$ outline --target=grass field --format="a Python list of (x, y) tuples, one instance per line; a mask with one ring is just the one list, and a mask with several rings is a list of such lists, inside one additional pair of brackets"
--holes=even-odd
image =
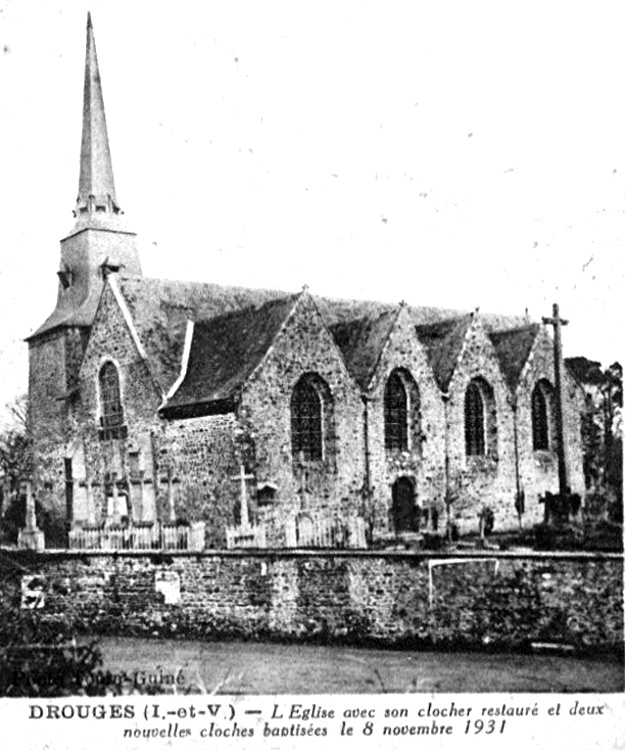
[(125, 638), (103, 638), (100, 644), (105, 659), (104, 668), (118, 674), (125, 673), (127, 687), (136, 686), (139, 691), (159, 687), (168, 688), (176, 679), (178, 692), (197, 692), (237, 694), (299, 694), (441, 692), (449, 693), (504, 692), (576, 693), (583, 692), (622, 692), (624, 688), (623, 662), (607, 656), (583, 657), (555, 655), (466, 652), (424, 652), (268, 643), (232, 642), (210, 642)]

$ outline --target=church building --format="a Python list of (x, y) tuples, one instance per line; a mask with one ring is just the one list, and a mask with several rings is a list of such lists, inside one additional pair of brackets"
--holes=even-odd
[[(127, 548), (170, 538), (173, 545), (197, 549), (248, 546), (377, 547), (413, 539), (421, 533), (476, 532), (487, 514), (499, 531), (542, 520), (541, 495), (558, 491), (558, 450), (553, 342), (545, 324), (519, 317), (317, 297), (306, 288), (296, 293), (143, 277), (136, 239), (117, 202), (93, 28), (88, 20), (79, 182), (73, 229), (61, 242), (57, 304), (51, 315), (29, 338), (29, 428), (33, 449), (33, 490), (54, 529), (47, 544), (97, 548), (114, 539)], [(573, 377), (563, 372), (563, 454), (572, 491), (583, 494), (580, 416), (584, 398)]]

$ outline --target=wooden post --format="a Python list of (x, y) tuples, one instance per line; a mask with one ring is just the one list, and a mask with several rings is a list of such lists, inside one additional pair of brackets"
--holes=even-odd
[(569, 323), (560, 317), (558, 303), (553, 303), (553, 317), (542, 317), (543, 324), (554, 326), (554, 362), (556, 401), (556, 422), (558, 457), (559, 483), (559, 493), (561, 499), (567, 498), (569, 492), (568, 471), (564, 433), (563, 382), (562, 384), (564, 365), (563, 361), (561, 331), (562, 327)]
[(239, 475), (229, 478), (240, 483), (240, 526), (243, 528), (249, 528), (249, 514), (246, 481), (254, 479), (254, 474), (245, 474), (245, 468), (243, 464), (241, 464)]

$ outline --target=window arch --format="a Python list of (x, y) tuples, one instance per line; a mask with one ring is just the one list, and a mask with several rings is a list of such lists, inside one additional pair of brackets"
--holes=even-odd
[(121, 393), (119, 375), (117, 367), (112, 361), (107, 361), (100, 367), (99, 375), (100, 425), (105, 430), (113, 430), (121, 427), (124, 422), (124, 417), (121, 399)]
[(496, 449), (497, 433), (495, 401), (492, 388), (484, 378), (475, 378), (469, 384), (465, 393), (464, 411), (465, 425), (465, 450), (467, 456), (489, 456), (496, 459)]
[(387, 450), (407, 450), (414, 446), (419, 447), (420, 419), (420, 401), (418, 388), (410, 373), (402, 368), (392, 371), (386, 383), (384, 395), (384, 410), (385, 446)]
[(408, 395), (402, 379), (395, 370), (387, 380), (384, 397), (385, 443), (387, 449), (398, 449), (403, 450), (408, 448)]
[(329, 387), (321, 377), (313, 373), (308, 373), (301, 377), (293, 389), (291, 400), (291, 433), (293, 458), (309, 461), (320, 461), (325, 458), (331, 420), (331, 396)]
[(552, 424), (553, 418), (553, 388), (547, 379), (541, 379), (535, 386), (532, 392), (531, 401), (533, 449), (536, 451), (552, 449), (554, 432)]

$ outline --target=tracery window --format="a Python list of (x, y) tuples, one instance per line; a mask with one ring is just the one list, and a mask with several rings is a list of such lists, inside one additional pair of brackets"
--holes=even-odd
[(394, 371), (390, 376), (386, 385), (384, 401), (385, 435), (385, 445), (388, 450), (404, 450), (408, 448), (408, 397), (405, 385), (398, 372)]
[(476, 381), (472, 381), (467, 388), (465, 396), (465, 447), (467, 456), (483, 456), (486, 452), (485, 429), (485, 418), (484, 402), (481, 390)]
[(116, 366), (113, 362), (107, 361), (102, 366), (99, 372), (100, 425), (103, 430), (113, 430), (121, 427), (124, 422), (124, 417), (121, 396), (120, 383), (118, 370)]
[(310, 373), (302, 376), (295, 386), (291, 397), (291, 423), (292, 451), (295, 458), (307, 461), (318, 461), (324, 459), (327, 439), (326, 424), (330, 416), (328, 412), (330, 405), (330, 392), (326, 383), (316, 374)]
[(531, 401), (532, 427), (533, 445), (534, 451), (545, 450), (549, 450), (552, 446), (553, 428), (552, 424), (553, 418), (553, 388), (547, 380), (543, 379), (535, 385), (532, 392)]
[(397, 368), (391, 372), (386, 382), (384, 394), (384, 416), (385, 446), (388, 451), (402, 451), (413, 450), (419, 452), (421, 448), (421, 427), (420, 396), (418, 387), (410, 372), (404, 368)]

